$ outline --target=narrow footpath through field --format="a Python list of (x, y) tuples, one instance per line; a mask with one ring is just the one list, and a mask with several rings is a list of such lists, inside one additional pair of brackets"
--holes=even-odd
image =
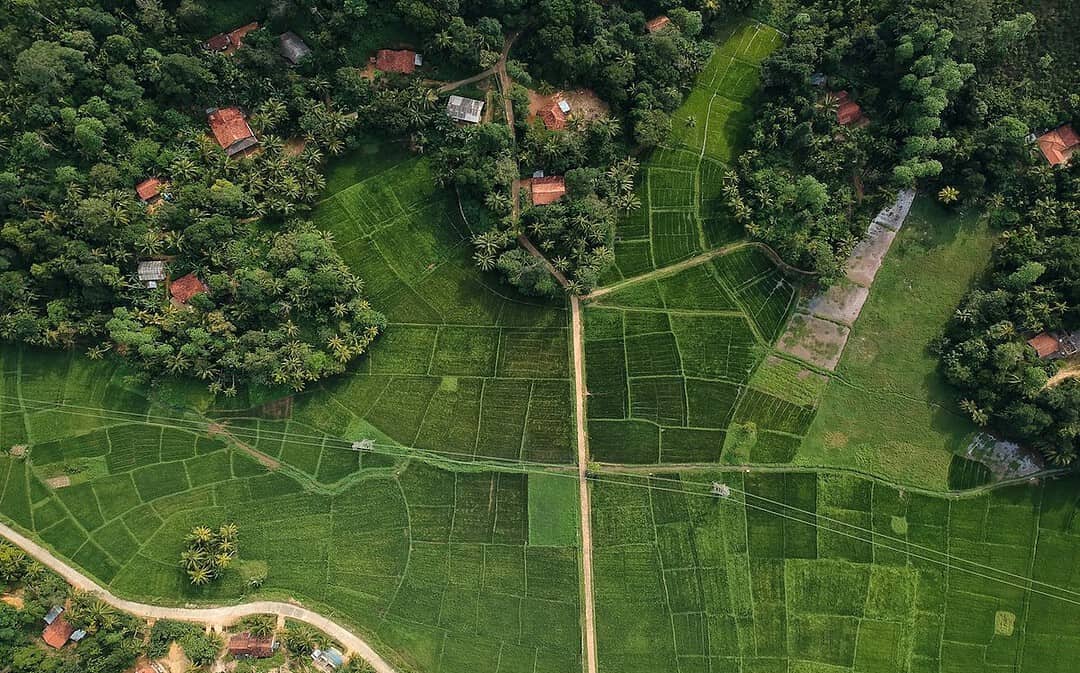
[(395, 669), (385, 660), (364, 640), (330, 619), (315, 612), (294, 604), (272, 601), (260, 601), (228, 606), (200, 608), (163, 607), (130, 601), (119, 598), (54, 555), (48, 550), (4, 524), (0, 523), (0, 534), (36, 560), (61, 576), (76, 589), (89, 592), (118, 609), (144, 619), (167, 619), (198, 623), (213, 627), (225, 627), (247, 616), (262, 614), (272, 614), (306, 623), (322, 631), (343, 645), (347, 652), (370, 663), (377, 673), (395, 673)]

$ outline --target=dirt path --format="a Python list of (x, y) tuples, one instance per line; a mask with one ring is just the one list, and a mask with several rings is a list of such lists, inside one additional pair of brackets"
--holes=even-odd
[(1067, 363), (1058, 371), (1050, 377), (1044, 387), (1044, 389), (1054, 387), (1067, 380), (1075, 378), (1080, 378), (1080, 358), (1076, 361), (1071, 361)]
[(438, 93), (447, 93), (461, 86), (477, 82), (489, 77), (496, 72), (494, 67), (482, 71), (470, 77), (441, 85), (438, 89)]
[(817, 275), (816, 273), (792, 266), (787, 263), (769, 245), (756, 241), (742, 241), (708, 251), (704, 253), (670, 265), (599, 288), (581, 298), (587, 301), (597, 299), (605, 295), (636, 284), (669, 276), (704, 263), (716, 258), (746, 247), (754, 247), (763, 251), (774, 264), (788, 272), (809, 276)]
[(0, 534), (22, 549), (30, 556), (60, 575), (75, 588), (95, 594), (99, 598), (118, 609), (144, 619), (169, 619), (222, 627), (248, 616), (260, 614), (273, 614), (307, 623), (322, 631), (343, 645), (347, 652), (362, 658), (371, 664), (377, 673), (395, 673), (395, 669), (378, 654), (367, 642), (333, 621), (315, 612), (294, 604), (271, 601), (259, 601), (229, 606), (197, 608), (164, 607), (134, 602), (119, 598), (54, 555), (48, 550), (22, 535), (7, 525), (0, 523)]
[(585, 374), (583, 326), (581, 316), (580, 299), (572, 295), (570, 299), (571, 309), (575, 395), (575, 412), (578, 455), (578, 475), (581, 518), (582, 569), (585, 609), (585, 635), (586, 673), (597, 673), (597, 654), (592, 556), (591, 507), (588, 479), (589, 456), (586, 423), (586, 398), (587, 394)]
[[(556, 268), (531, 241), (525, 234), (520, 234), (517, 239), (521, 246), (532, 255), (542, 261), (551, 275), (555, 277), (562, 287), (568, 287), (568, 280), (563, 273)], [(575, 300), (578, 298), (574, 297), (571, 299)]]

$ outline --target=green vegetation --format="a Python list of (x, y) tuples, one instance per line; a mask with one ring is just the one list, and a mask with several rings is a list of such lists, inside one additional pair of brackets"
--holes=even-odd
[(235, 524), (224, 524), (216, 531), (204, 525), (196, 526), (185, 536), (186, 548), (180, 553), (180, 564), (194, 586), (201, 586), (207, 584), (219, 578), (233, 563), (238, 552), (238, 530)]
[(982, 273), (993, 239), (985, 217), (950, 214), (924, 197), (917, 199), (875, 279), (870, 295), (850, 336), (842, 358), (824, 396), (816, 418), (794, 461), (801, 464), (851, 467), (907, 484), (945, 490), (952, 454), (963, 450), (974, 429), (954, 403), (931, 350), (970, 283)]
[(578, 486), (575, 474), (565, 473), (558, 474), (537, 472), (530, 475), (528, 481), (528, 520), (529, 544), (539, 546), (555, 546), (574, 547), (578, 546), (579, 513)]
[[(1061, 555), (1080, 544), (1070, 520), (1075, 514), (1074, 479), (1035, 487), (1015, 487), (988, 495), (949, 500), (911, 494), (858, 477), (804, 474), (766, 475), (697, 472), (692, 475), (610, 479), (594, 486), (594, 519), (600, 671), (623, 672), (678, 670), (919, 671), (1066, 671), (1075, 641), (1049, 635), (1078, 610), (1066, 592), (1078, 587)], [(709, 480), (722, 480), (733, 490), (728, 498), (709, 496)], [(1058, 588), (1036, 591), (1017, 577), (1030, 577)]]

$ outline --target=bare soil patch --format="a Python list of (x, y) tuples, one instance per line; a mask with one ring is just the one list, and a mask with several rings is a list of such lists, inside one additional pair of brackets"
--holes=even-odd
[(58, 489), (68, 487), (71, 485), (71, 478), (65, 475), (63, 476), (59, 476), (46, 479), (44, 484), (53, 489)]
[(530, 123), (535, 119), (540, 110), (547, 108), (561, 100), (565, 100), (570, 104), (571, 110), (568, 116), (572, 119), (580, 119), (591, 120), (609, 116), (611, 108), (590, 89), (579, 89), (577, 90), (563, 90), (550, 95), (542, 94), (534, 90), (529, 90), (529, 112), (528, 119)]
[(868, 287), (872, 284), (896, 235), (894, 231), (880, 224), (871, 224), (865, 238), (856, 245), (852, 252), (847, 265), (847, 278), (856, 284)]
[(987, 433), (979, 433), (972, 440), (967, 449), (965, 455), (984, 464), (999, 480), (1021, 477), (1035, 474), (1045, 469), (1041, 457), (1013, 442), (1001, 440)]
[(791, 319), (785, 332), (777, 343), (777, 349), (828, 370), (834, 370), (839, 360), (850, 333), (850, 328), (804, 313), (797, 313)]
[(298, 156), (303, 152), (306, 146), (306, 138), (300, 137), (293, 137), (286, 141), (284, 145), (284, 152), (290, 156)]
[(853, 325), (869, 295), (869, 289), (849, 282), (842, 281), (830, 287), (825, 293), (818, 295), (810, 300), (807, 307), (807, 312), (817, 317), (823, 318), (832, 322), (838, 322), (849, 326)]
[(158, 662), (164, 666), (169, 673), (186, 673), (191, 669), (192, 663), (186, 656), (179, 644), (174, 642), (170, 647), (167, 656)]

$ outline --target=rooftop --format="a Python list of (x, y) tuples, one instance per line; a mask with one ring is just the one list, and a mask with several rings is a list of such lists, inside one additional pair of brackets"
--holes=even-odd
[(192, 272), (170, 283), (169, 289), (174, 301), (179, 304), (185, 304), (195, 295), (208, 292), (207, 286), (198, 278)]
[(263, 658), (272, 656), (274, 651), (274, 641), (273, 637), (258, 637), (253, 635), (249, 632), (244, 632), (235, 635), (230, 638), (227, 646), (230, 653), (234, 656), (244, 656), (258, 658)]
[(836, 113), (838, 123), (844, 126), (856, 124), (856, 125), (868, 122), (859, 105), (855, 101), (851, 100), (847, 91), (842, 91), (832, 95), (836, 97), (838, 104)]
[(555, 202), (562, 198), (566, 193), (565, 179), (561, 176), (548, 176), (550, 177), (531, 178), (530, 183), (531, 202), (534, 206), (547, 205)]
[(1057, 354), (1061, 348), (1061, 342), (1057, 337), (1047, 332), (1044, 332), (1028, 340), (1028, 344), (1033, 347), (1040, 358), (1046, 358)]
[(409, 74), (414, 72), (417, 64), (418, 56), (413, 50), (389, 50), (383, 49), (376, 52), (375, 66), (378, 71)]
[(646, 28), (649, 33), (655, 33), (660, 31), (667, 27), (670, 23), (669, 17), (665, 15), (660, 15), (646, 22)]
[(50, 624), (45, 628), (42, 634), (43, 640), (51, 647), (58, 649), (64, 646), (76, 630), (63, 616), (59, 616)]
[(137, 185), (135, 189), (140, 199), (145, 202), (150, 202), (158, 199), (163, 188), (163, 182), (156, 177), (147, 179)]
[(549, 130), (560, 130), (566, 128), (567, 119), (564, 111), (559, 103), (552, 103), (551, 105), (539, 111), (538, 115)]
[(137, 274), (140, 281), (147, 282), (157, 282), (165, 279), (165, 262), (160, 260), (145, 260), (139, 262), (137, 269)]
[(229, 156), (242, 152), (258, 144), (244, 114), (237, 108), (232, 107), (212, 110), (207, 117), (216, 140)]
[(296, 64), (311, 53), (310, 49), (296, 33), (289, 31), (279, 35), (280, 51), (283, 57), (291, 63)]
[(1062, 165), (1068, 162), (1080, 144), (1080, 137), (1070, 125), (1066, 124), (1040, 136), (1037, 140), (1039, 147), (1047, 161), (1053, 166)]
[(467, 98), (455, 95), (450, 95), (447, 105), (447, 111), (449, 116), (455, 120), (473, 123), (479, 123), (484, 105), (484, 101)]

